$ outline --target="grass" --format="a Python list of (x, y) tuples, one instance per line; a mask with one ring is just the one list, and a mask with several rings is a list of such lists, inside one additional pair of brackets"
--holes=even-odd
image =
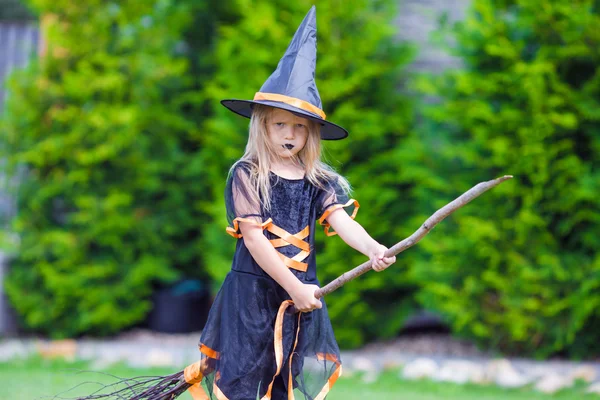
[[(67, 393), (61, 394), (62, 398), (73, 398), (78, 395), (89, 394), (99, 386), (95, 382), (109, 383), (115, 380), (104, 373), (125, 377), (163, 375), (175, 372), (172, 368), (134, 369), (119, 364), (104, 371), (90, 371), (90, 366), (83, 362), (69, 363), (65, 361), (33, 358), (32, 359), (12, 361), (8, 363), (0, 363), (0, 399), (24, 399), (50, 398), (85, 382), (90, 382)], [(407, 381), (399, 379), (397, 371), (389, 371), (382, 374), (375, 383), (365, 383), (357, 376), (339, 378), (327, 400), (350, 400), (367, 399), (390, 400), (402, 399), (411, 400), (498, 400), (502, 399), (513, 400), (572, 400), (579, 399), (599, 400), (600, 396), (585, 393), (585, 384), (553, 395), (545, 395), (534, 391), (530, 388), (507, 390), (491, 386), (460, 385), (427, 381)], [(182, 400), (190, 400), (191, 396), (186, 393), (178, 399)]]

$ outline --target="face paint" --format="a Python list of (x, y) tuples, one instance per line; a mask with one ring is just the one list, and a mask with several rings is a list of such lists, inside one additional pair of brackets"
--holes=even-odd
[(296, 157), (304, 147), (308, 139), (310, 121), (304, 118), (295, 115), (287, 111), (275, 108), (271, 112), (266, 123), (269, 140), (275, 147), (280, 149), (278, 153), (280, 157), (285, 158)]

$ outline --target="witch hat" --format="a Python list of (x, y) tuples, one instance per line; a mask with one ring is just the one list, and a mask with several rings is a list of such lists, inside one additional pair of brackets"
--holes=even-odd
[(253, 104), (261, 104), (282, 109), (293, 113), (301, 117), (317, 121), (321, 126), (321, 139), (332, 140), (342, 139), (348, 136), (348, 132), (343, 128), (326, 120), (326, 115), (323, 111), (320, 97), (315, 81), (316, 53), (316, 9), (313, 5), (300, 25), (276, 69), (255, 95), (253, 100), (226, 99), (221, 101), (222, 105), (234, 112), (247, 118), (251, 117)]

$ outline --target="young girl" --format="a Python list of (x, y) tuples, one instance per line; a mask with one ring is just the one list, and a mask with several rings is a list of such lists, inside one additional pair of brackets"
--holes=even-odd
[[(321, 161), (321, 139), (341, 139), (348, 135), (344, 129), (326, 120), (314, 79), (316, 55), (316, 23), (314, 6), (306, 16), (276, 70), (252, 100), (223, 100), (223, 104), (234, 112), (250, 118), (249, 137), (244, 155), (231, 167), (225, 194), (229, 226), (226, 231), (237, 239), (232, 268), (216, 297), (199, 344), (205, 370), (203, 382), (210, 398), (238, 400), (273, 399), (323, 399), (341, 372), (339, 352), (324, 302), (315, 298), (314, 293), (318, 286), (314, 246), (316, 221), (323, 225), (328, 235), (338, 234), (345, 242), (371, 259), (374, 270), (381, 271), (395, 261), (395, 257), (387, 258), (383, 256), (387, 248), (377, 242), (353, 219), (359, 203), (348, 199), (349, 186), (346, 180)], [(351, 217), (343, 208), (354, 208)], [(293, 314), (291, 304), (300, 312)]]

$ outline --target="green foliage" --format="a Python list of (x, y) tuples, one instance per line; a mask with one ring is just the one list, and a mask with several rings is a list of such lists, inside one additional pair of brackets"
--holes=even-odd
[[(250, 98), (274, 69), (311, 2), (276, 1), (197, 2), (141, 1), (126, 5), (92, 2), (82, 6), (62, 1), (33, 0), (33, 9), (44, 17), (49, 46), (46, 57), (14, 77), (3, 129), (2, 155), (7, 157), (13, 174), (23, 170), (17, 195), (19, 213), (5, 239), (16, 236), (6, 292), (30, 329), (63, 337), (82, 333), (109, 334), (142, 320), (149, 307), (148, 297), (154, 284), (175, 279), (178, 275), (199, 276), (210, 274), (217, 288), (229, 269), (234, 245), (225, 233), (223, 191), (227, 170), (245, 146), (248, 121), (222, 108), (217, 101), (229, 97)], [(401, 224), (411, 208), (410, 185), (399, 185), (405, 172), (398, 159), (398, 144), (405, 138), (411, 110), (398, 93), (402, 68), (413, 52), (393, 39), (394, 1), (328, 1), (319, 3), (319, 57), (317, 77), (328, 118), (350, 129), (351, 140), (326, 144), (329, 155), (356, 187), (356, 197), (364, 204), (358, 219), (382, 242), (407, 235), (412, 227)], [(331, 296), (328, 302), (341, 344), (354, 347), (373, 337), (394, 335), (411, 307), (414, 285), (403, 268), (411, 259), (407, 258), (385, 276), (372, 273)], [(336, 238), (319, 237), (321, 279), (327, 282), (365, 259)]]
[(420, 297), (426, 305), (442, 312), (448, 319), (457, 333), (508, 352), (543, 357), (560, 352), (577, 357), (587, 357), (600, 354), (597, 336), (600, 326), (600, 208), (600, 58), (599, 5), (597, 1), (525, 0), (498, 3), (490, 0), (476, 0), (467, 18), (453, 29), (456, 53), (465, 63), (465, 69), (421, 81), (421, 90), (436, 100), (420, 130), (420, 137), (410, 144), (412, 155), (418, 157), (424, 169), (413, 171), (413, 176), (423, 184), (419, 194), (423, 204), (435, 210), (477, 182), (510, 173), (516, 177), (455, 214), (436, 229), (435, 240), (422, 242), (431, 257), (416, 266), (416, 274), (423, 285)]
[(18, 0), (0, 0), (0, 22), (1, 20), (13, 22), (16, 21), (25, 21), (34, 19), (31, 12), (28, 8), (22, 1)]
[[(404, 168), (397, 149), (405, 136), (410, 122), (410, 106), (396, 91), (401, 85), (402, 68), (413, 52), (394, 38), (395, 30), (391, 22), (395, 14), (395, 1), (331, 0), (319, 2), (317, 11), (318, 29), (318, 56), (316, 77), (327, 118), (347, 128), (351, 134), (347, 140), (334, 143), (324, 142), (326, 153), (332, 164), (348, 177), (355, 188), (355, 196), (363, 205), (357, 217), (372, 235), (384, 243), (403, 237), (419, 225), (404, 225), (411, 210), (410, 185), (402, 185)], [(217, 101), (227, 98), (251, 99), (277, 65), (302, 18), (312, 5), (311, 1), (256, 1), (238, 0), (232, 9), (238, 11), (234, 21), (220, 27), (215, 52), (217, 73), (205, 92), (213, 105), (213, 117), (205, 121), (202, 155), (206, 162), (205, 175), (212, 183), (212, 201), (205, 206), (213, 219), (205, 232), (203, 247), (212, 249), (204, 254), (204, 261), (216, 283), (220, 283), (230, 268), (234, 244), (225, 234), (225, 211), (222, 199), (228, 169), (235, 160), (241, 156), (247, 140), (248, 120), (235, 115), (220, 105)], [(405, 269), (411, 258), (402, 258), (397, 267), (382, 274), (371, 273), (326, 298), (337, 336), (342, 347), (356, 346), (371, 338), (391, 336), (398, 331), (412, 304), (411, 296), (414, 286)], [(337, 237), (325, 239), (320, 234), (317, 245), (320, 281), (326, 283), (353, 267), (365, 261), (365, 257), (351, 249)]]
[(189, 92), (192, 83), (186, 75), (188, 63), (181, 51), (181, 37), (190, 20), (188, 7), (165, 0), (119, 3), (34, 0), (34, 6), (45, 19), (48, 53), (12, 79), (2, 135), (2, 157), (7, 158), (12, 174), (22, 171), (16, 195), (18, 214), (10, 227), (19, 240), (13, 249), (6, 289), (12, 303), (29, 329), (57, 336), (69, 336), (85, 333), (100, 335), (113, 333), (142, 320), (150, 307), (149, 297), (154, 284), (173, 280), (182, 273), (199, 276), (197, 265), (202, 214), (199, 205), (204, 190), (200, 159), (194, 156), (198, 148), (197, 129), (186, 113), (194, 101)]

